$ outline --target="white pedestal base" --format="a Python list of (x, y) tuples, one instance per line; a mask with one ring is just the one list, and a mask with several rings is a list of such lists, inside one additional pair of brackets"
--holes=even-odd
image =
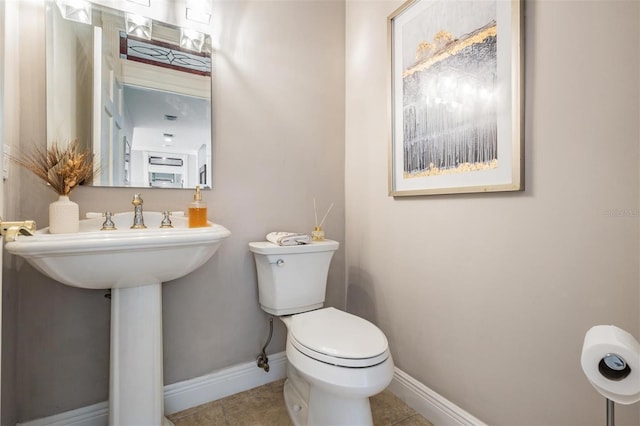
[(162, 291), (161, 283), (129, 288), (111, 289), (111, 328), (109, 422), (109, 426), (159, 426), (165, 424), (163, 404), (163, 356), (162, 333)]

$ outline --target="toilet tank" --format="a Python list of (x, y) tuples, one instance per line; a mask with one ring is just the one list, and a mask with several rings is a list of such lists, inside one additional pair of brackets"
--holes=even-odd
[(338, 242), (330, 240), (325, 240), (302, 245), (288, 246), (280, 246), (267, 242), (255, 242), (249, 243), (249, 250), (254, 253), (256, 265), (258, 283), (259, 301), (262, 309), (270, 314), (278, 316), (299, 313), (322, 307), (325, 299), (325, 294), (328, 272), (332, 256), (339, 246)]

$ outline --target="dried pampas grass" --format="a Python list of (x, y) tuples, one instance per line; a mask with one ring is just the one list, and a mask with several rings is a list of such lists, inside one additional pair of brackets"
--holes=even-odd
[(50, 148), (37, 148), (31, 153), (22, 158), (11, 158), (18, 164), (34, 173), (38, 177), (51, 186), (51, 188), (60, 195), (68, 196), (68, 195), (74, 187), (92, 178), (97, 171), (94, 167), (94, 156), (89, 149), (81, 151), (78, 141), (74, 140), (62, 147), (58, 143), (54, 142)]

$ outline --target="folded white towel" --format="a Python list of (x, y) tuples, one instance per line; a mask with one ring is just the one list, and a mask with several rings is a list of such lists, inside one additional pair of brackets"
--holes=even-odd
[(293, 245), (306, 244), (311, 241), (310, 235), (302, 233), (282, 232), (272, 232), (266, 235), (267, 240), (274, 244), (282, 246), (289, 246)]

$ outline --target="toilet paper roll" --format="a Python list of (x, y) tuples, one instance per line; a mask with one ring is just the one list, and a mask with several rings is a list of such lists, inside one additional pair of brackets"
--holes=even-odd
[(613, 401), (624, 404), (631, 404), (640, 400), (640, 343), (629, 333), (615, 326), (609, 325), (599, 325), (591, 328), (585, 335), (581, 358), (582, 369), (590, 382), (602, 395)]

